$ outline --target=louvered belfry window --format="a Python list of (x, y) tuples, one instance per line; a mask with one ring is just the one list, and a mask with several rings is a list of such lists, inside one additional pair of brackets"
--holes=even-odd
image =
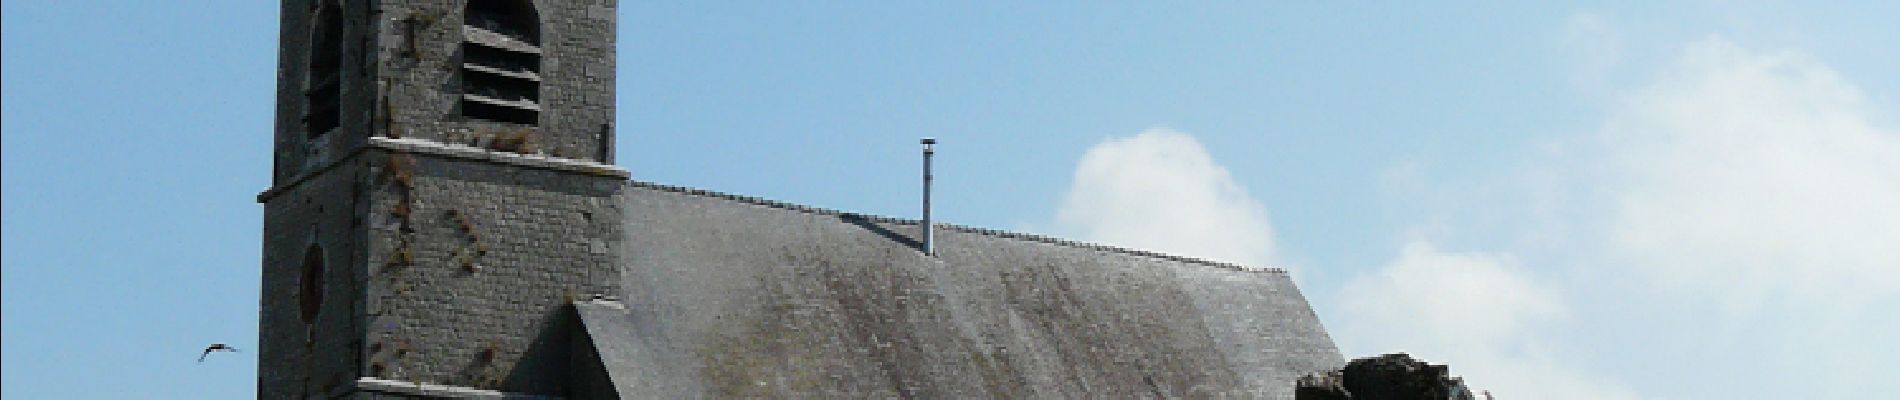
[(323, 1), (318, 10), (312, 27), (310, 47), (308, 77), (305, 90), (306, 104), (305, 123), (308, 137), (315, 138), (340, 126), (340, 71), (342, 56), (342, 19), (339, 10), (333, 1)]
[(527, 0), (469, 0), (464, 15), (461, 73), (462, 97), (460, 102), (461, 114), (467, 118), (526, 125), (537, 125), (540, 112), (540, 63), (541, 57), (539, 20), (533, 5)]

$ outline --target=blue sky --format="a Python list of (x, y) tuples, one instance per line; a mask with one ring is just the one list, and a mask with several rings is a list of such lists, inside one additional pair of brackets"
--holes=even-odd
[[(939, 137), (938, 218), (952, 223), (1053, 234), (1294, 270), (1303, 290), (1349, 357), (1408, 350), (1507, 398), (1681, 398), (1874, 397), (1895, 390), (1900, 307), (1900, 119), (1898, 2), (1695, 2), (1334, 4), (1066, 2), (622, 4), (619, 38), (619, 162), (639, 178), (881, 215), (915, 215), (917, 136)], [(255, 362), (248, 353), (192, 362), (207, 342), (255, 346), (261, 209), (252, 198), (267, 185), (278, 6), (268, 1), (19, 0), (4, 3), (4, 219), (3, 396), (10, 398), (231, 398), (253, 396)]]

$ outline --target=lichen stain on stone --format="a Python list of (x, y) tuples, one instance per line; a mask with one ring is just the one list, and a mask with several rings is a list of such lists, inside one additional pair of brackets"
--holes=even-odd
[(992, 398), (1004, 399), (1015, 398), (1017, 393), (1026, 393), (1027, 389), (1018, 377), (1020, 373), (1011, 359), (1006, 355), (999, 356), (977, 350), (970, 350), (967, 355), (971, 363), (976, 365), (984, 381), (984, 388), (987, 394)]
[(826, 359), (802, 332), (797, 320), (787, 318), (787, 310), (797, 306), (784, 294), (785, 284), (761, 281), (759, 286), (766, 291), (745, 296), (771, 302), (767, 311), (756, 315), (727, 314), (721, 316), (717, 336), (697, 352), (704, 369), (701, 374), (710, 382), (709, 393), (720, 398), (755, 398), (776, 397), (781, 390), (805, 391), (818, 386), (817, 377), (809, 366), (821, 365)]
[(721, 335), (700, 352), (713, 393), (722, 396), (768, 396), (774, 393), (833, 393), (872, 397), (933, 397), (925, 391), (932, 387), (918, 328), (928, 328), (917, 321), (949, 318), (939, 297), (922, 289), (926, 284), (921, 278), (890, 265), (850, 265), (837, 261), (823, 251), (783, 250), (783, 260), (792, 267), (775, 268), (773, 273), (758, 275), (753, 293), (741, 293), (738, 303), (756, 307), (721, 315)]
[[(1239, 379), (1224, 368), (1209, 368), (1223, 360), (1206, 356), (1219, 354), (1204, 344), (1213, 343), (1186, 294), (1175, 288), (1159, 285), (1139, 285), (1145, 277), (1099, 273), (1108, 279), (1075, 283), (1076, 276), (1052, 264), (1041, 263), (1000, 272), (1008, 304), (1039, 330), (1040, 344), (1058, 356), (1065, 371), (1049, 374), (1063, 380), (1061, 389), (1066, 395), (1079, 396), (1094, 393), (1146, 393), (1161, 392), (1190, 397), (1222, 394), (1202, 392), (1208, 388), (1235, 387)], [(1139, 303), (1111, 301), (1116, 297), (1139, 297), (1147, 300)]]

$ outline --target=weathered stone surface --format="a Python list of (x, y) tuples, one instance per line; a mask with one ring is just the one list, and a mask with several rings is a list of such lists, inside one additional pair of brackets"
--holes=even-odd
[(936, 258), (918, 251), (916, 222), (857, 216), (694, 190), (635, 183), (622, 192), (628, 240), (622, 250), (622, 298), (640, 335), (610, 340), (640, 341), (650, 359), (624, 362), (668, 365), (689, 373), (640, 379), (664, 384), (666, 397), (970, 398), (1290, 398), (1295, 376), (1338, 367), (1342, 360), (1311, 310), (1283, 271), (1244, 271), (1231, 266), (1015, 234), (940, 226)]
[(1472, 394), (1460, 379), (1450, 376), (1448, 366), (1427, 364), (1401, 352), (1374, 357), (1355, 359), (1340, 370), (1302, 376), (1297, 382), (1297, 399), (1304, 400), (1473, 400)]
[[(458, 116), (459, 81), (464, 34), (462, 8), (466, 1), (416, 0), (282, 0), (278, 62), (273, 181), (280, 184), (349, 156), (370, 137), (401, 137), (486, 147), (501, 135), (520, 135), (531, 144), (530, 152), (612, 164), (612, 128), (614, 123), (616, 18), (617, 0), (533, 0), (540, 24), (540, 121), (533, 127), (474, 119)], [(339, 84), (340, 124), (333, 132), (312, 136), (306, 132), (305, 110), (309, 107), (305, 94), (312, 78), (308, 67), (316, 49), (311, 37), (320, 3), (331, 3), (342, 17)]]
[(451, 157), (395, 153), (377, 166), (371, 182), (370, 210), (366, 223), (369, 242), (362, 295), (364, 360), (362, 376), (528, 393), (558, 393), (565, 390), (568, 343), (577, 324), (567, 309), (573, 299), (616, 291), (618, 273), (611, 247), (623, 237), (614, 198), (624, 182), (617, 178)]
[(1335, 370), (1301, 376), (1296, 383), (1295, 398), (1299, 400), (1349, 400), (1354, 397), (1345, 389), (1341, 371)]
[[(363, 323), (353, 304), (362, 289), (360, 260), (368, 247), (361, 218), (365, 204), (361, 176), (366, 174), (368, 163), (360, 160), (341, 164), (298, 185), (281, 189), (264, 204), (264, 215), (258, 349), (260, 398), (295, 398), (297, 393), (320, 393), (349, 384), (357, 378), (359, 336), (353, 334)], [(302, 261), (312, 253), (320, 254), (326, 265), (320, 274), (308, 275), (301, 269)], [(305, 301), (315, 302), (317, 313), (309, 320), (302, 318), (301, 307)], [(315, 293), (305, 293), (301, 288), (309, 277), (324, 282)], [(304, 298), (308, 295), (320, 296), (322, 301)]]
[[(618, 283), (612, 248), (619, 242), (620, 219), (613, 200), (626, 172), (610, 167), (614, 110), (616, 0), (529, 0), (538, 33), (538, 118), (531, 124), (500, 123), (469, 117), (460, 110), (465, 54), (464, 0), (281, 0), (272, 187), (259, 196), (265, 210), (258, 398), (329, 396), (363, 377), (510, 391), (560, 392), (572, 321), (565, 318), (571, 296), (608, 292)], [(319, 132), (309, 115), (330, 102), (314, 100), (317, 86), (334, 87), (335, 127)], [(317, 40), (322, 15), (336, 16), (334, 40)], [(300, 271), (299, 263), (316, 252), (327, 267), (311, 274)], [(500, 148), (523, 154), (453, 153)], [(337, 60), (330, 69), (312, 62), (327, 57)], [(494, 144), (505, 135), (508, 146)]]

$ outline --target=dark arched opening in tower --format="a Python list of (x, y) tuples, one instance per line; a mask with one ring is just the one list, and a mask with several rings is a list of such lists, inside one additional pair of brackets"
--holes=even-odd
[(305, 89), (306, 103), (305, 123), (308, 137), (317, 137), (340, 126), (340, 71), (343, 50), (341, 37), (343, 29), (341, 11), (333, 1), (321, 1), (312, 25), (309, 60), (309, 74)]
[(539, 101), (541, 49), (539, 16), (529, 0), (469, 0), (464, 15), (461, 78), (462, 90), (461, 115), (473, 119), (536, 126), (541, 111)]

